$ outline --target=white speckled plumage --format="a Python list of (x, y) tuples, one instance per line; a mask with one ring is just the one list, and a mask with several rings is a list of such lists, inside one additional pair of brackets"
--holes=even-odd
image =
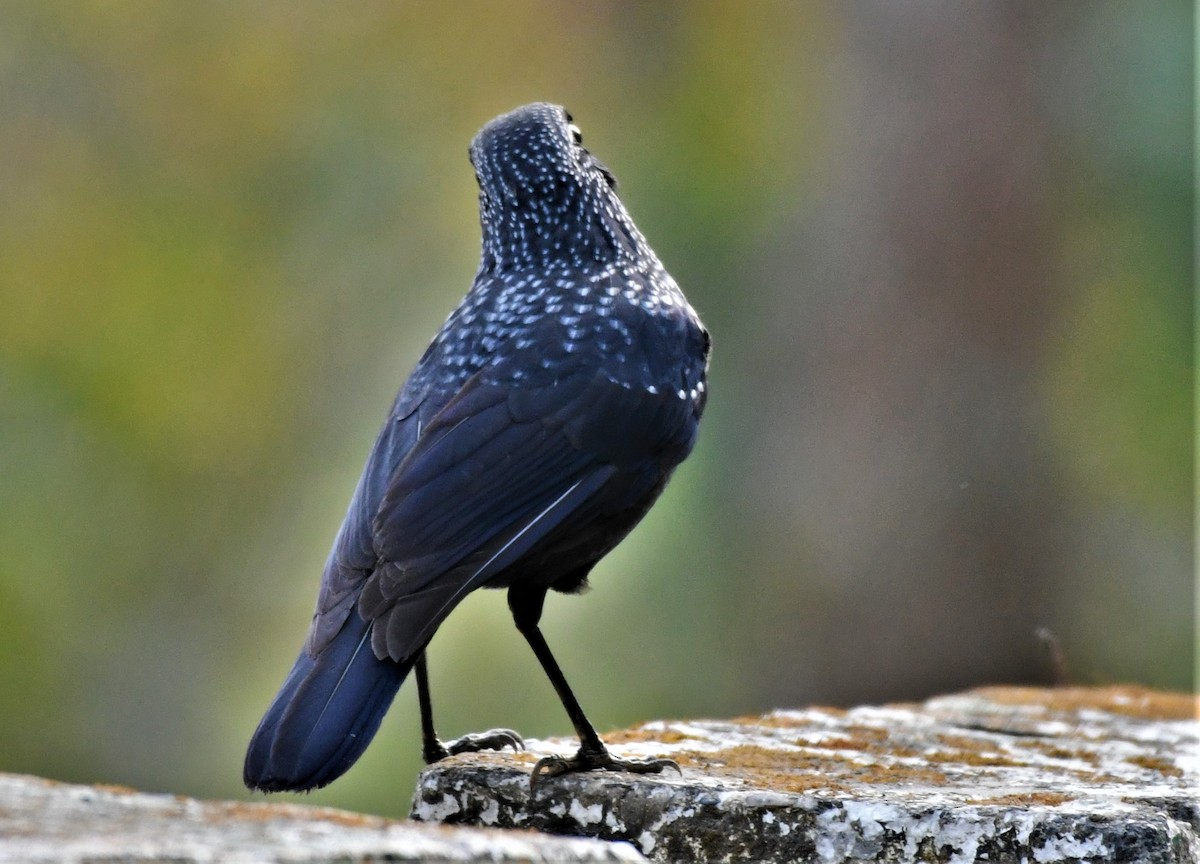
[[(574, 354), (591, 346), (616, 361), (605, 366), (612, 382), (657, 393), (662, 382), (651, 380), (646, 370), (624, 363), (635, 337), (631, 330), (644, 315), (703, 332), (699, 318), (633, 222), (617, 194), (612, 174), (582, 145), (582, 136), (561, 107), (540, 102), (499, 117), (480, 130), (469, 150), (479, 184), (480, 218), (483, 237), (481, 263), (471, 290), (446, 321), (410, 384), (412, 398), (430, 388), (455, 387), (490, 362), (500, 346), (530, 347), (529, 329), (551, 317), (562, 324), (563, 351)], [(703, 406), (705, 358), (697, 357), (678, 371), (682, 378), (668, 389)]]

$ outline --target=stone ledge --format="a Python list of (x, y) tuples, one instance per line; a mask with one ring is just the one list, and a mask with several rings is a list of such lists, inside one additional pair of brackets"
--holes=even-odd
[(325, 808), (280, 804), (201, 801), (180, 796), (141, 793), (116, 787), (71, 785), (20, 775), (0, 774), (0, 862), (31, 864), (98, 864), (102, 862), (169, 862), (176, 864), (224, 862), (309, 864), (371, 862), (622, 862), (646, 860), (629, 845), (517, 832), (413, 824)]
[(622, 756), (669, 756), (679, 761), (683, 775), (583, 774), (544, 781), (531, 800), (528, 778), (531, 765), (542, 755), (571, 753), (573, 740), (533, 741), (525, 754), (474, 754), (440, 762), (422, 772), (411, 813), (416, 820), (487, 826), (534, 828), (546, 832), (630, 841), (655, 861), (990, 862), (1200, 862), (1199, 726), (1193, 697), (1122, 687), (1057, 689), (989, 688), (912, 704), (851, 709), (810, 708), (726, 721), (656, 722), (606, 736)]

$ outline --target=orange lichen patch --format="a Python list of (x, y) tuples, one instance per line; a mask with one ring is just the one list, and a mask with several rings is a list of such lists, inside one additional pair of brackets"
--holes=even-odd
[(643, 725), (627, 729), (614, 731), (607, 733), (603, 737), (606, 742), (612, 744), (617, 744), (639, 742), (654, 742), (672, 744), (687, 740), (696, 740), (698, 736), (693, 735), (674, 729), (646, 729)]
[(128, 795), (139, 794), (139, 790), (126, 786), (114, 784), (104, 784), (103, 783), (93, 785), (92, 788), (98, 791), (118, 795)]
[(816, 748), (840, 750), (862, 749), (861, 742), (848, 737), (838, 736), (820, 740), (808, 741), (804, 739), (797, 739), (792, 743), (797, 746), (804, 746)]
[(947, 748), (962, 751), (994, 750), (995, 746), (993, 741), (980, 737), (974, 737), (952, 734), (943, 734), (938, 736), (938, 743)]
[(1101, 759), (1097, 753), (1087, 750), (1072, 750), (1051, 742), (1031, 739), (1026, 742), (1026, 746), (1037, 750), (1051, 758), (1066, 760), (1081, 760), (1093, 765), (1099, 765)]
[(844, 708), (833, 706), (818, 705), (816, 706), (812, 706), (809, 710), (820, 713), (827, 714), (834, 716), (843, 716), (847, 714), (848, 710)]
[(878, 746), (887, 740), (889, 736), (888, 730), (878, 727), (851, 725), (840, 730), (836, 736), (822, 740), (814, 740), (810, 741), (803, 738), (794, 739), (793, 743), (798, 746), (802, 746), (829, 749), (839, 749), (865, 751), (876, 750)]
[(1097, 787), (1104, 786), (1126, 786), (1130, 783), (1128, 776), (1117, 776), (1111, 773), (1105, 772), (1090, 772), (1085, 775), (1092, 785)]
[(1129, 756), (1125, 761), (1143, 768), (1154, 771), (1166, 776), (1177, 777), (1182, 777), (1184, 772), (1172, 762), (1162, 758), (1146, 755)]
[(868, 784), (907, 785), (944, 785), (948, 780), (947, 774), (939, 770), (919, 765), (892, 763), (861, 766), (852, 779)]
[(1031, 792), (1029, 793), (1016, 793), (982, 799), (973, 799), (971, 803), (981, 805), (1027, 805), (1056, 806), (1072, 800), (1072, 796), (1053, 792)]
[(532, 764), (537, 761), (539, 757), (525, 750), (517, 751), (504, 750), (500, 751), (483, 751), (460, 754), (456, 757), (462, 760), (462, 764), (467, 765), (481, 762), (488, 765), (502, 768), (511, 767), (514, 762), (519, 763)]
[(755, 716), (745, 715), (734, 718), (732, 722), (741, 725), (768, 728), (796, 728), (812, 726), (810, 719), (793, 716), (771, 714), (767, 715)]
[(748, 745), (738, 745), (710, 752), (692, 751), (683, 751), (679, 757), (700, 765), (706, 765), (716, 768), (767, 769), (820, 770), (827, 769), (829, 761), (822, 757), (800, 751), (773, 749)]
[(935, 751), (924, 754), (923, 758), (932, 763), (968, 765), (978, 767), (1013, 767), (1027, 764), (1027, 762), (1009, 757), (995, 752), (952, 750), (950, 751)]
[(800, 751), (780, 750), (744, 745), (740, 745), (710, 753), (687, 751), (674, 756), (680, 764), (701, 769), (709, 773), (730, 774), (762, 788), (797, 793), (819, 790), (844, 791), (846, 786), (838, 782), (839, 776), (845, 777), (844, 762), (841, 770), (829, 759)]
[(877, 754), (887, 757), (902, 759), (926, 759), (925, 752), (912, 747), (897, 745), (893, 744), (879, 749)]
[(1035, 705), (1054, 710), (1071, 711), (1089, 709), (1148, 719), (1169, 720), (1185, 720), (1200, 717), (1200, 705), (1195, 694), (1162, 692), (1132, 685), (1093, 688), (1083, 687), (1049, 688), (1017, 687), (987, 687), (972, 691), (998, 704), (1015, 705)]
[(882, 742), (888, 739), (890, 733), (888, 729), (877, 726), (852, 725), (847, 727), (846, 731), (859, 741)]
[[(865, 764), (825, 752), (817, 753), (740, 745), (710, 753), (686, 752), (678, 755), (679, 761), (712, 773), (728, 773), (765, 788), (796, 792), (824, 789), (844, 790), (849, 782), (898, 785), (913, 784), (933, 785), (946, 783), (947, 777), (942, 771), (926, 766), (918, 760), (903, 763), (893, 759)], [(889, 756), (896, 757), (896, 751), (889, 751)]]
[(234, 802), (220, 805), (221, 814), (226, 818), (239, 821), (267, 822), (280, 819), (331, 822), (345, 827), (362, 828), (380, 828), (386, 826), (391, 821), (384, 818), (329, 808), (314, 807), (290, 804), (271, 804)]
[[(814, 726), (812, 717), (804, 717), (780, 713), (774, 713), (756, 716), (742, 716), (734, 718), (733, 722), (742, 724), (767, 728), (798, 728)], [(813, 706), (802, 710), (806, 713), (824, 714), (833, 717), (841, 717), (847, 714), (846, 709), (824, 706)]]
[(994, 743), (986, 739), (958, 735), (949, 734), (939, 736), (937, 740), (937, 749), (927, 751), (921, 754), (922, 758), (932, 763), (952, 763), (965, 765), (989, 767), (1010, 767), (1028, 764), (1027, 760), (1023, 760), (998, 751)]

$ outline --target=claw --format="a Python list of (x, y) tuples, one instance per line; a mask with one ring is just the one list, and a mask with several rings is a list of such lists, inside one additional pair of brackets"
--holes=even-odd
[(682, 770), (674, 760), (664, 758), (648, 759), (619, 759), (614, 757), (605, 749), (598, 752), (581, 748), (574, 757), (549, 756), (542, 758), (535, 764), (530, 777), (530, 790), (534, 790), (539, 779), (543, 777), (549, 778), (569, 773), (596, 770), (621, 771), (638, 774), (660, 773), (667, 768), (672, 768), (682, 776)]
[(517, 732), (509, 729), (493, 729), (485, 732), (465, 735), (445, 745), (449, 755), (487, 750), (500, 750), (506, 747), (511, 747), (515, 751), (522, 751), (526, 749), (523, 739)]
[(432, 764), (453, 755), (488, 750), (500, 750), (509, 746), (515, 751), (522, 751), (526, 749), (523, 739), (517, 732), (509, 729), (494, 729), (479, 733), (469, 734), (444, 744), (436, 739), (426, 743), (423, 756), (426, 764)]

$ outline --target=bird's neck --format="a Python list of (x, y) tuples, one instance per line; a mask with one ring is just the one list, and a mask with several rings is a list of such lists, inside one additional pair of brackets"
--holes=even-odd
[(556, 202), (536, 208), (528, 206), (521, 207), (481, 208), (483, 236), (481, 270), (493, 272), (564, 266), (586, 269), (634, 263), (654, 255), (615, 194), (584, 203), (570, 200)]

